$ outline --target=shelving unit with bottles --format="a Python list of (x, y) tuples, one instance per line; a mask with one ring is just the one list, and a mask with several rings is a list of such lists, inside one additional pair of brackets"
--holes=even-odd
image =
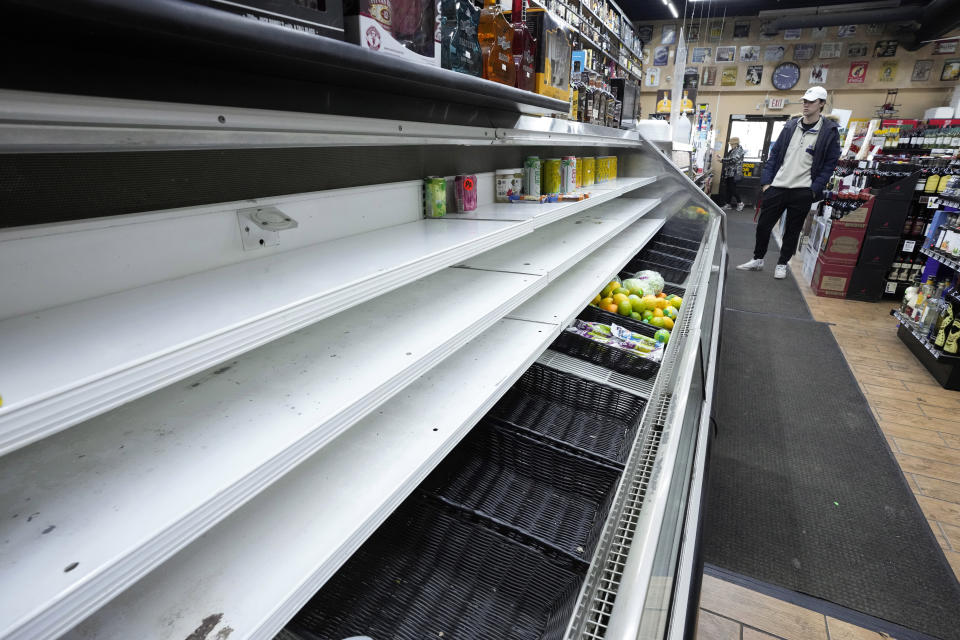
[[(0, 567), (0, 639), (188, 637), (196, 631), (233, 638), (273, 638), (355, 553), (533, 365), (628, 394), (642, 406), (592, 552), (580, 557), (568, 617), (556, 621), (566, 638), (626, 637), (651, 624), (662, 638), (683, 638), (698, 576), (696, 556), (725, 263), (722, 213), (639, 134), (522, 114), (545, 109), (540, 97), (491, 88), (482, 126), (281, 110), (288, 93), (262, 94), (262, 84), (235, 88), (260, 108), (111, 96), (130, 86), (102, 84), (100, 97), (3, 87), (6, 127), (0, 128), (0, 147), (11, 166), (32, 167), (0, 234), (2, 269), (19, 277), (6, 280), (0, 342), (0, 449), (5, 511)], [(644, 380), (572, 358), (549, 347), (594, 295), (664, 230), (687, 237), (686, 268), (672, 285), (683, 295), (683, 308), (655, 376)], [(594, 186), (588, 200), (544, 205), (494, 204), (487, 198), (471, 216), (423, 219), (423, 172), (472, 171), (486, 190), (494, 166), (518, 166), (526, 155), (616, 155), (619, 179)], [(262, 233), (250, 227), (251, 209), (278, 211), (297, 227)], [(449, 111), (476, 107), (437, 85), (432, 96)], [(689, 203), (710, 211), (692, 222), (680, 214)], [(102, 30), (122, 29), (122, 16), (107, 14)], [(377, 95), (384, 106), (400, 99), (385, 85)], [(54, 201), (41, 186), (49, 179), (60, 185)], [(330, 90), (330, 74), (317, 74), (310, 81)], [(98, 51), (114, 42), (98, 33)], [(171, 56), (180, 39), (164, 41)]]

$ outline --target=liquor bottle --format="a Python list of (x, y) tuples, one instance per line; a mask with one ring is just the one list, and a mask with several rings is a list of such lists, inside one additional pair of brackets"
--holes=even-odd
[(443, 68), (479, 77), (482, 77), (482, 55), (477, 36), (480, 12), (470, 0), (442, 0), (441, 5), (442, 16), (441, 21), (441, 64)]
[(516, 76), (512, 50), (513, 27), (506, 19), (497, 0), (484, 0), (484, 7), (480, 14), (478, 33), (478, 41), (481, 47), (483, 64), (483, 78), (510, 86), (516, 86)]
[(517, 88), (533, 92), (536, 88), (535, 61), (537, 46), (536, 40), (528, 28), (526, 22), (526, 0), (513, 0), (511, 16), (513, 23), (513, 35), (512, 46)]
[(582, 72), (577, 82), (578, 86), (578, 120), (581, 122), (590, 122), (590, 117), (592, 108), (592, 104), (589, 100), (589, 93), (587, 85), (584, 79), (586, 72)]
[(571, 79), (571, 93), (569, 119), (572, 121), (579, 121), (579, 84), (575, 79)]
[(693, 112), (693, 105), (692, 101), (688, 96), (688, 90), (683, 90), (682, 96), (681, 111), (685, 112), (689, 111)]

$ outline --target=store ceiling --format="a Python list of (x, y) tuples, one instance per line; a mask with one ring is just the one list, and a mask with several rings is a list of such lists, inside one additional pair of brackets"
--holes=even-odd
[[(829, 6), (848, 5), (851, 11), (857, 11), (857, 5), (876, 5), (875, 0), (864, 0), (860, 2), (848, 0), (708, 0), (701, 1), (671, 0), (682, 17), (692, 18), (723, 16), (725, 11), (727, 17), (738, 16), (755, 16), (761, 11), (775, 11), (789, 9), (815, 9)], [(652, 20), (664, 20), (673, 18), (665, 3), (660, 0), (620, 0), (618, 4), (633, 21)], [(905, 6), (913, 4), (923, 5), (925, 2), (904, 1), (899, 3), (890, 3), (894, 6)]]

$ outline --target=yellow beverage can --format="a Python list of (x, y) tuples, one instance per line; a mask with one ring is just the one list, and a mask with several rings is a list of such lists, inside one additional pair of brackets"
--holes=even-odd
[(555, 195), (559, 193), (561, 188), (561, 158), (549, 158), (544, 161), (544, 165), (542, 175), (542, 186), (543, 184), (542, 194)]
[(584, 157), (576, 157), (576, 187), (580, 189), (583, 185), (584, 177), (583, 173), (584, 169)]
[(583, 157), (583, 174), (582, 187), (590, 186), (595, 184), (596, 157)]

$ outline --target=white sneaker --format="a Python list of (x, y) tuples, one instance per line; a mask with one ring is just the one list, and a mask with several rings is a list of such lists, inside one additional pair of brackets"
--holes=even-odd
[(722, 209), (726, 210), (730, 210), (733, 208), (729, 203), (722, 205)]
[(782, 279), (786, 278), (787, 274), (787, 265), (779, 264), (775, 267), (774, 279)]
[(744, 204), (745, 203), (741, 202), (736, 206), (736, 210), (738, 211), (742, 211), (744, 208)]
[(759, 271), (763, 269), (764, 263), (764, 259), (754, 259), (747, 262), (736, 267), (738, 270), (753, 271)]

